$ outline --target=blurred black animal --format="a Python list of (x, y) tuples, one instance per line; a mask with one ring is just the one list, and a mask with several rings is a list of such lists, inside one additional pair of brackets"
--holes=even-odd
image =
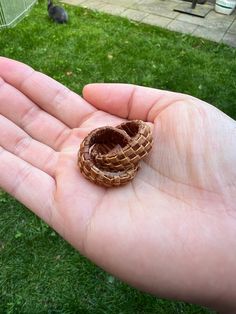
[(60, 23), (66, 23), (68, 20), (68, 15), (66, 11), (61, 7), (53, 4), (52, 1), (53, 0), (48, 0), (48, 7), (47, 5), (49, 17), (55, 21), (55, 22)]

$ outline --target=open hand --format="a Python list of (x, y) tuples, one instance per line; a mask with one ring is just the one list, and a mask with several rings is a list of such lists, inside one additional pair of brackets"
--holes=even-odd
[[(83, 254), (108, 271), (136, 287), (163, 297), (173, 298), (202, 304), (229, 311), (236, 307), (236, 201), (236, 122), (209, 104), (187, 95), (130, 85), (120, 84), (92, 84), (85, 87), (82, 98), (57, 82), (25, 65), (5, 58), (0, 58), (0, 186), (30, 209), (50, 225), (63, 237)], [(89, 132), (98, 127), (108, 125), (116, 125), (127, 119), (140, 119), (151, 123), (153, 128), (154, 146), (148, 157), (141, 162), (141, 168), (133, 181), (126, 186), (108, 189), (94, 185), (83, 177), (77, 168), (77, 155), (80, 143)]]

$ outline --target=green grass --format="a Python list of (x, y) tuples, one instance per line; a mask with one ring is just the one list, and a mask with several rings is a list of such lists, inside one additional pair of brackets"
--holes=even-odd
[[(236, 49), (184, 35), (173, 33), (150, 26), (138, 24), (124, 19), (73, 7), (67, 7), (70, 18), (68, 25), (57, 25), (48, 20), (44, 1), (40, 1), (25, 19), (13, 29), (5, 29), (0, 32), (0, 54), (26, 63), (58, 80), (80, 94), (84, 85), (91, 82), (124, 82), (188, 93), (211, 103), (236, 119)], [(146, 314), (211, 313), (207, 309), (180, 302), (165, 301), (137, 291), (104, 272), (83, 257), (66, 243), (51, 229), (11, 197), (2, 192), (0, 198), (0, 313), (93, 313)]]

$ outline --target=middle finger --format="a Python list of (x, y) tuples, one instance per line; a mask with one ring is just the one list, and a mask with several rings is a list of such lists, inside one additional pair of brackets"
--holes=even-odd
[(24, 130), (32, 137), (38, 141), (50, 146), (54, 149), (58, 149), (60, 145), (65, 134), (71, 130), (63, 123), (57, 119), (41, 109), (28, 98), (18, 90), (12, 86), (2, 80), (0, 83), (0, 114), (1, 114)]
[(56, 166), (58, 158), (58, 153), (48, 146), (33, 139), (25, 132), (12, 122), (6, 118), (0, 114), (0, 146), (6, 150), (27, 162), (45, 172), (54, 178)]

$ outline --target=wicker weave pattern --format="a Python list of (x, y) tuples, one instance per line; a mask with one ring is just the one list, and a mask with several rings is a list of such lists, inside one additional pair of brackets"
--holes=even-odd
[(102, 127), (94, 130), (85, 138), (81, 144), (78, 156), (78, 165), (82, 174), (89, 180), (96, 184), (108, 187), (124, 185), (133, 179), (138, 170), (140, 160), (146, 156), (151, 149), (153, 141), (150, 127), (142, 121), (138, 120), (134, 120), (120, 124), (116, 127)]

